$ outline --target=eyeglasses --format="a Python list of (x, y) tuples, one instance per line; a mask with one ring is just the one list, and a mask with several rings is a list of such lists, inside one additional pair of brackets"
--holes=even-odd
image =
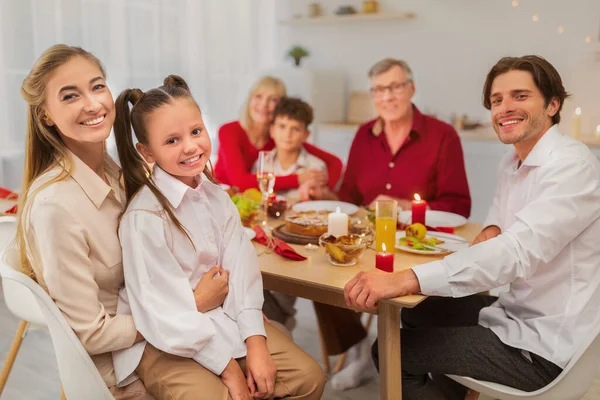
[(373, 97), (379, 98), (384, 96), (385, 92), (389, 91), (391, 95), (398, 95), (403, 94), (406, 90), (407, 86), (413, 81), (408, 80), (401, 83), (395, 82), (387, 86), (376, 86), (371, 88), (370, 91)]

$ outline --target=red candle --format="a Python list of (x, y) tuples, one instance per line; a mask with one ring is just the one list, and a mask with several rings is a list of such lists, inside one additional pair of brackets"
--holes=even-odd
[(383, 252), (376, 253), (376, 268), (385, 272), (394, 272), (394, 253), (390, 253), (385, 251), (385, 242), (383, 245)]
[(427, 207), (427, 203), (424, 199), (423, 201), (418, 194), (415, 194), (414, 197), (415, 198), (412, 202), (412, 223), (420, 223), (425, 225), (425, 216)]

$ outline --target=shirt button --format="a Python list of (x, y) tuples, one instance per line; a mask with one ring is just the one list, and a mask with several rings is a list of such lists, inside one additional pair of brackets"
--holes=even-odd
[(394, 168), (395, 164), (394, 162), (391, 162), (387, 165), (389, 165), (389, 168)]
[(385, 185), (386, 190), (390, 190), (392, 186), (391, 185), (390, 183), (389, 183)]
[(195, 202), (199, 202), (200, 200), (199, 196), (195, 196), (191, 199)]

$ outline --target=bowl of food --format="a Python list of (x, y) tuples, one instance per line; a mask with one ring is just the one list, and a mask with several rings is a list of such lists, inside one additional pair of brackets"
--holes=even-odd
[(319, 239), (319, 244), (324, 248), (326, 253), (328, 254), (330, 263), (337, 266), (350, 266), (355, 265), (357, 261), (364, 253), (367, 247), (369, 247), (372, 243), (372, 234), (370, 235), (363, 233), (362, 234), (352, 233), (337, 237), (325, 232)]

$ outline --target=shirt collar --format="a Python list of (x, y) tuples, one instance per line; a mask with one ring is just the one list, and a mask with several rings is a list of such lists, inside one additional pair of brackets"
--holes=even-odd
[(522, 164), (522, 165), (533, 166), (540, 166), (547, 161), (550, 155), (562, 137), (557, 124), (555, 124), (546, 131), (534, 146)]
[[(75, 180), (95, 206), (99, 209), (106, 198), (110, 194), (112, 187), (106, 183), (103, 179), (78, 157), (71, 151), (67, 150), (72, 162), (73, 169), (70, 176)], [(104, 163), (105, 173), (118, 182), (120, 182), (121, 172), (118, 166), (106, 152), (104, 158)], [(120, 202), (121, 199), (117, 196), (114, 197)]]
[[(300, 149), (299, 155), (296, 161), (293, 166), (296, 169), (304, 168), (309, 166), (308, 156), (308, 152), (305, 149), (303, 145)], [(278, 159), (277, 158), (277, 148), (276, 148), (272, 150), (272, 152), (275, 162), (279, 163)]]
[[(413, 120), (410, 135), (412, 137), (416, 135), (421, 135), (424, 131), (424, 116), (416, 106), (412, 103), (413, 115)], [(372, 128), (371, 127), (371, 132), (375, 137), (379, 137), (383, 132), (384, 128), (384, 122), (382, 118), (378, 117), (375, 122)]]
[[(178, 208), (187, 192), (194, 190), (182, 182), (163, 170), (156, 164), (153, 169), (153, 180), (157, 187), (174, 208)], [(200, 182), (195, 190), (198, 191), (203, 183), (201, 178)]]

